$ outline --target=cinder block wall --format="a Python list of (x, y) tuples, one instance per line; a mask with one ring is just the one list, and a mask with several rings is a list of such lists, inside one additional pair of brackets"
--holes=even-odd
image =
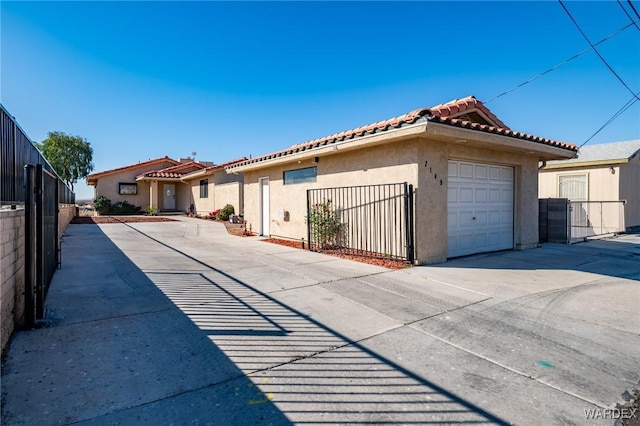
[(64, 231), (73, 218), (77, 215), (77, 207), (74, 205), (59, 205), (58, 224), (58, 235), (62, 236)]
[[(22, 327), (24, 321), (25, 265), (25, 210), (0, 210), (0, 242), (1, 246), (0, 293), (0, 333), (0, 346), (3, 353), (13, 330)], [(59, 209), (58, 222), (58, 230), (60, 237), (76, 213), (76, 205), (61, 205)]]
[(13, 330), (22, 325), (24, 318), (25, 263), (25, 210), (0, 210), (0, 241), (1, 245), (0, 294), (1, 317), (0, 322), (1, 333), (0, 340), (1, 347), (3, 352)]

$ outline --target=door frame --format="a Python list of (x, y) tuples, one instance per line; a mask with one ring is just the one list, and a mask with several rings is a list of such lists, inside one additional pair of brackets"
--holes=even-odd
[[(175, 183), (163, 183), (162, 186), (163, 200), (162, 204), (164, 210), (175, 210), (176, 208), (176, 188), (177, 190)], [(173, 188), (173, 207), (169, 208), (166, 204), (167, 199), (166, 192), (166, 187), (168, 186), (172, 186)]]
[[(259, 188), (259, 195), (260, 227), (260, 235), (265, 236), (269, 236), (270, 228), (270, 210), (270, 180), (268, 176), (258, 178)], [(264, 194), (264, 185), (265, 181), (269, 189), (266, 200)], [(267, 217), (266, 224), (265, 221), (265, 212)], [(265, 200), (266, 202), (266, 212), (265, 209)]]

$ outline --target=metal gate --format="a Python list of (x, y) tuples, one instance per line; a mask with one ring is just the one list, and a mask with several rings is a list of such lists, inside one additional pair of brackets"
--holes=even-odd
[(29, 328), (33, 327), (36, 321), (44, 318), (44, 308), (45, 300), (53, 274), (59, 265), (58, 226), (58, 212), (59, 182), (57, 177), (38, 164), (25, 166), (25, 289), (25, 327)]
[(314, 189), (307, 190), (307, 237), (309, 250), (335, 252), (365, 256), (414, 261), (414, 204), (413, 185), (401, 183)]

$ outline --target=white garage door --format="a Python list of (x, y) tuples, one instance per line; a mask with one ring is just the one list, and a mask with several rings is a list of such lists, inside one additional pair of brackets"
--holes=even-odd
[(513, 199), (514, 177), (513, 168), (495, 165), (483, 164), (460, 161), (449, 161), (448, 168), (448, 257), (453, 257), (465, 255), (513, 248), (513, 231), (514, 203)]

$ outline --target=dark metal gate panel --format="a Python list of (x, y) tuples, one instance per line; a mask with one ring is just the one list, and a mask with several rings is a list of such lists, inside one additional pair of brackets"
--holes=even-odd
[(314, 189), (307, 190), (307, 236), (310, 251), (327, 251), (403, 260), (414, 262), (414, 218), (413, 185), (401, 183)]
[(25, 324), (27, 328), (33, 327), (36, 321), (44, 318), (44, 305), (52, 277), (59, 265), (58, 210), (58, 178), (43, 168), (41, 164), (25, 166), (24, 178), (25, 182)]

